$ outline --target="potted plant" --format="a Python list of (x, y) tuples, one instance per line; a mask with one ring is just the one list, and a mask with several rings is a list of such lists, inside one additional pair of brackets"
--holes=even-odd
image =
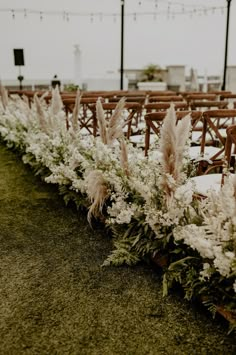
[(167, 86), (162, 77), (162, 68), (159, 66), (155, 64), (149, 64), (143, 69), (142, 76), (142, 81), (138, 83), (138, 88), (141, 90), (166, 90)]

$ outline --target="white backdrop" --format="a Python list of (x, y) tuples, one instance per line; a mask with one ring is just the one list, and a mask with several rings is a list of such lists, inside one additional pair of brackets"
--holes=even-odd
[[(0, 8), (17, 9), (21, 8), (30, 9), (37, 9), (42, 11), (42, 21), (39, 14), (21, 14), (15, 13), (14, 20), (11, 11), (7, 12), (0, 11), (0, 78), (5, 79), (15, 79), (18, 74), (18, 68), (14, 67), (13, 48), (24, 48), (25, 66), (22, 71), (25, 78), (32, 79), (40, 79), (51, 78), (56, 73), (60, 79), (73, 79), (75, 71), (74, 64), (74, 45), (79, 44), (82, 53), (83, 77), (108, 77), (118, 73), (120, 62), (120, 16), (105, 16), (105, 13), (120, 14), (120, 0), (36, 0), (0, 0)], [(140, 5), (138, 0), (126, 0), (126, 13), (137, 13), (135, 21), (135, 15), (127, 16), (125, 20), (125, 68), (141, 68), (150, 63), (158, 64), (164, 67), (173, 64), (183, 64), (188, 68), (192, 67), (202, 74), (207, 70), (208, 74), (222, 74), (224, 61), (225, 32), (226, 24), (226, 12), (217, 11), (203, 15), (180, 15), (169, 19), (165, 16), (139, 16), (137, 12), (146, 11), (154, 11), (154, 0), (142, 0)], [(232, 0), (231, 11), (228, 65), (236, 65), (236, 47), (234, 37), (236, 33), (236, 2)], [(89, 16), (78, 17), (70, 16), (69, 21), (63, 20), (62, 15), (50, 16), (43, 13), (48, 10), (87, 12)], [(206, 0), (201, 2), (207, 5), (226, 5), (226, 0)], [(181, 3), (199, 3), (199, 0), (182, 0)], [(101, 15), (96, 17), (92, 14), (100, 11)]]

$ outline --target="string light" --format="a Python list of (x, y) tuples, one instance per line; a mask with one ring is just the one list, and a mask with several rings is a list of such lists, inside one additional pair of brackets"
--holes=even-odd
[[(223, 15), (226, 8), (226, 6), (206, 6), (206, 4), (192, 4), (169, 0), (167, 3), (166, 0), (152, 0), (155, 7), (155, 11), (144, 11), (126, 12), (125, 17), (131, 16), (133, 19), (133, 21), (137, 21), (137, 16), (147, 16), (152, 17), (155, 21), (158, 16), (166, 16), (169, 20), (170, 18), (174, 19), (175, 17), (180, 15), (185, 16), (189, 15), (190, 17), (210, 14), (214, 15), (217, 11)], [(64, 21), (69, 22), (70, 16), (77, 17), (85, 17), (90, 18), (90, 22), (93, 23), (96, 17), (100, 19), (100, 23), (104, 17), (112, 17), (115, 24), (120, 16), (121, 16), (120, 12), (114, 13), (99, 12), (95, 13), (76, 12), (56, 11), (45, 11), (22, 8), (24, 9), (8, 9), (0, 8), (0, 12), (10, 12), (13, 20), (15, 19), (17, 13), (22, 13), (25, 19), (31, 15), (39, 15), (41, 22), (43, 19), (43, 15), (56, 16), (61, 16)], [(144, 5), (144, 1), (137, 1), (137, 6)], [(121, 0), (121, 4), (124, 4), (124, 0)]]

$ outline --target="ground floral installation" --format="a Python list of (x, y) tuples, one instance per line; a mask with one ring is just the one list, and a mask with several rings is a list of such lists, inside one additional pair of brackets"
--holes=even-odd
[(14, 96), (9, 99), (5, 89), (1, 85), (0, 116), (0, 137), (8, 146), (20, 152), (24, 162), (28, 164), (49, 183), (57, 184), (66, 202), (73, 200), (78, 207), (87, 207), (90, 225), (96, 217), (102, 220), (114, 237), (114, 250), (104, 263), (118, 265), (125, 263), (131, 265), (141, 260), (155, 260), (163, 269), (163, 295), (167, 294), (169, 290), (177, 284), (181, 285), (187, 299), (201, 299), (213, 313), (220, 311), (230, 319), (235, 328), (236, 287), (236, 179), (226, 179), (225, 184), (219, 193), (212, 191), (206, 199), (199, 200), (194, 198), (194, 186), (188, 183), (190, 179), (188, 172), (191, 164), (187, 154), (189, 145), (190, 117), (186, 117), (176, 125), (176, 117), (173, 105), (169, 110), (164, 121), (158, 146), (160, 153), (160, 160), (145, 157), (141, 150), (131, 145), (123, 136), (124, 121), (123, 112), (125, 100), (121, 99), (108, 123), (105, 118), (101, 102), (97, 101), (97, 117), (100, 134), (97, 138), (81, 133), (77, 117), (80, 109), (80, 93), (78, 92), (73, 114), (69, 118), (69, 128), (67, 128), (65, 115), (59, 91), (54, 89), (50, 105), (46, 104), (43, 96), (39, 99), (36, 94), (31, 106), (25, 97)]

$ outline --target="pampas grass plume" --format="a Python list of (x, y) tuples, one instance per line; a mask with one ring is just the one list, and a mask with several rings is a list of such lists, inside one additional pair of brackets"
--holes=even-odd
[(75, 104), (72, 115), (72, 127), (74, 132), (78, 132), (77, 131), (79, 127), (79, 124), (78, 119), (80, 108), (81, 94), (79, 89), (77, 92)]
[(97, 118), (100, 134), (101, 139), (104, 144), (106, 144), (108, 143), (107, 134), (107, 122), (105, 118), (103, 107), (100, 99), (99, 97), (96, 103), (96, 112)]
[(89, 209), (88, 214), (88, 220), (91, 225), (91, 223), (92, 216), (98, 217), (102, 212), (102, 210), (104, 203), (108, 196), (108, 191), (106, 182), (101, 171), (97, 170), (92, 170), (89, 174), (86, 179), (87, 189), (87, 193), (89, 198), (92, 203), (92, 204)]
[(169, 182), (168, 175), (173, 177), (176, 184), (180, 183), (182, 167), (183, 167), (183, 162), (185, 146), (187, 139), (188, 139), (191, 126), (191, 118), (189, 114), (181, 120), (176, 127), (177, 119), (174, 104), (171, 104), (170, 108), (168, 111), (161, 129), (160, 148), (162, 153), (161, 164), (163, 168), (163, 173), (162, 180), (163, 188), (167, 194), (167, 195), (171, 196), (173, 192), (174, 187)]
[(108, 132), (107, 136), (108, 140), (108, 144), (111, 144), (115, 141), (113, 140), (120, 138), (122, 135), (123, 137), (123, 116), (122, 116), (125, 104), (125, 97), (124, 97), (122, 98), (121, 98), (116, 107), (109, 121), (108, 128)]
[(56, 88), (52, 90), (52, 94), (51, 109), (51, 113), (54, 115), (58, 114), (62, 109), (63, 108), (63, 104), (61, 98), (58, 86), (56, 86)]
[(121, 157), (121, 165), (123, 170), (127, 177), (128, 175), (129, 177), (129, 170), (128, 161), (128, 157), (127, 146), (125, 141), (124, 138), (120, 140)]
[(8, 104), (8, 93), (4, 86), (3, 86), (0, 81), (0, 95), (2, 99), (2, 104), (5, 111), (6, 109), (6, 108)]
[(37, 115), (40, 125), (41, 128), (44, 133), (48, 134), (47, 125), (44, 111), (41, 103), (37, 95), (35, 93), (34, 99), (34, 103), (35, 101)]

